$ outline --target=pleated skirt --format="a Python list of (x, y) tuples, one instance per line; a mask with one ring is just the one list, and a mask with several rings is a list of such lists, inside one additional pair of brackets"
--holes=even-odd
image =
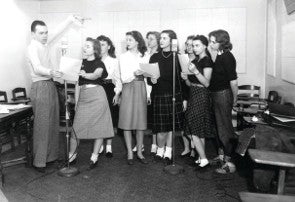
[[(154, 95), (152, 102), (153, 102), (153, 124), (152, 129), (153, 133), (168, 132), (173, 130), (173, 104), (172, 100), (173, 96), (172, 94), (166, 94), (164, 95)], [(177, 93), (175, 96), (176, 101), (175, 102), (175, 131), (179, 131), (183, 130), (183, 123), (184, 117), (182, 101), (182, 97), (181, 93)]]
[(189, 135), (193, 135), (197, 136), (201, 138), (206, 138), (213, 137), (217, 134), (216, 133), (214, 122), (214, 118), (212, 106), (212, 102), (210, 96), (210, 94), (207, 88), (195, 86), (191, 86), (190, 89), (187, 109), (185, 113), (185, 120), (186, 118), (185, 127), (185, 133)]
[(73, 128), (76, 134), (79, 139), (87, 139), (108, 138), (113, 137), (114, 133), (111, 115), (106, 95), (103, 87), (99, 86), (88, 88), (82, 86), (80, 92), (73, 124)]
[(121, 100), (119, 112), (119, 117), (118, 128), (125, 130), (146, 130), (147, 128), (147, 99), (145, 82), (142, 80), (135, 80), (131, 82), (124, 84), (123, 85)]

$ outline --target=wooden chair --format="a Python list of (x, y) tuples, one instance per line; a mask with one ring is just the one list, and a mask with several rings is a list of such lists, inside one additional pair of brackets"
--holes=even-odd
[(31, 99), (27, 98), (26, 89), (24, 88), (18, 87), (12, 90), (12, 101), (19, 103), (22, 103), (27, 104), (27, 103), (31, 101), (29, 100)]
[(238, 99), (245, 100), (250, 100), (259, 99), (260, 97), (260, 86), (252, 85), (241, 85), (239, 86), (238, 87)]
[(7, 103), (8, 102), (7, 97), (7, 93), (4, 91), (0, 91), (0, 103)]

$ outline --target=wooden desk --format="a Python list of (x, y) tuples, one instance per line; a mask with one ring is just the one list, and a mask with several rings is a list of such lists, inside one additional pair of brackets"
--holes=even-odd
[(286, 168), (295, 168), (295, 154), (284, 153), (278, 152), (267, 151), (254, 149), (249, 149), (249, 154), (254, 161), (254, 162), (262, 164), (278, 166), (280, 168), (279, 175), (278, 185), (278, 189), (277, 191), (279, 195), (283, 194), (284, 192)]
[(21, 158), (17, 159), (10, 160), (8, 161), (2, 162), (2, 142), (0, 138), (0, 173), (3, 187), (4, 181), (3, 167), (6, 167), (19, 164), (22, 163), (26, 163), (28, 167), (32, 165), (31, 138), (31, 131), (32, 125), (31, 118), (33, 114), (33, 111), (31, 106), (25, 108), (19, 109), (12, 111), (11, 110), (9, 114), (0, 114), (0, 126), (8, 127), (12, 127), (12, 124), (20, 121), (24, 121), (25, 120), (27, 125), (26, 142), (25, 156)]
[(240, 192), (239, 194), (242, 201), (245, 202), (294, 202), (295, 200), (295, 196), (278, 195), (268, 194), (251, 193), (247, 192)]

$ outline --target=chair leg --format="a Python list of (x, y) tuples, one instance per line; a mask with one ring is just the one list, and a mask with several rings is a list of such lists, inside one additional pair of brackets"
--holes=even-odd
[(285, 181), (285, 176), (286, 170), (284, 168), (280, 168), (279, 173), (278, 185), (278, 189), (277, 191), (278, 195), (283, 195), (284, 191)]

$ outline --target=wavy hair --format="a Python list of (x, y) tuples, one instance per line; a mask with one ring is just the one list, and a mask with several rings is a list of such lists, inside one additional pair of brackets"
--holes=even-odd
[(140, 52), (142, 57), (144, 56), (146, 51), (147, 51), (147, 48), (144, 40), (140, 32), (136, 31), (129, 31), (131, 32), (127, 32), (126, 35), (127, 37), (127, 35), (132, 36), (135, 40), (136, 42), (137, 40), (138, 44), (137, 48), (139, 52)]
[(177, 39), (177, 37), (176, 33), (172, 30), (164, 30), (160, 33), (162, 34), (165, 33), (166, 35), (167, 33), (170, 39), (170, 49), (172, 46), (172, 41), (173, 39)]
[(94, 53), (94, 55), (96, 59), (100, 59), (101, 57), (101, 47), (99, 41), (90, 37), (88, 37), (87, 36), (86, 41), (92, 42)]
[(202, 44), (206, 46), (205, 53), (206, 51), (207, 56), (211, 58), (211, 55), (207, 48), (209, 43), (209, 42), (206, 36), (202, 35), (196, 35), (193, 39), (193, 41), (197, 40), (201, 41)]
[(227, 31), (220, 29), (219, 30), (215, 30), (209, 33), (209, 39), (212, 36), (214, 36), (216, 40), (216, 42), (220, 43), (219, 50), (225, 51), (229, 51), (232, 50), (233, 47), (231, 42), (230, 41), (230, 37)]
[(110, 49), (108, 51), (108, 55), (113, 58), (116, 58), (115, 51), (115, 45), (114, 47), (112, 40), (111, 42), (110, 38), (104, 35), (101, 35), (97, 37), (98, 42), (99, 41), (103, 41), (107, 43), (110, 47)]
[(157, 43), (158, 46), (157, 51), (160, 51), (160, 33), (156, 31), (151, 31), (146, 34), (146, 38), (148, 38), (149, 35), (154, 35), (156, 39)]

